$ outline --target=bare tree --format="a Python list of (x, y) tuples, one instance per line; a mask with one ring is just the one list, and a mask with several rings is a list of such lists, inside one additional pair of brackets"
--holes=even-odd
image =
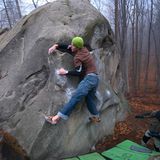
[(37, 8), (37, 3), (33, 0), (32, 1), (32, 2), (35, 8)]
[(126, 9), (127, 5), (127, 1), (125, 0), (121, 0), (120, 4), (119, 2), (120, 8), (120, 13), (121, 11), (120, 15), (122, 16), (119, 17), (120, 27), (118, 36), (119, 38), (121, 58), (121, 64), (122, 76), (126, 83), (127, 88), (125, 89), (129, 90), (128, 81), (128, 67), (127, 63), (128, 59), (126, 53), (127, 37), (127, 27), (128, 29), (127, 22), (127, 11), (126, 13), (127, 7)]
[(8, 11), (5, 0), (3, 0), (3, 2), (6, 14), (9, 26), (10, 26), (11, 29), (12, 27), (11, 20), (10, 19)]
[[(35, 0), (37, 1), (33, 0), (32, 1), (34, 8), (40, 7), (39, 6), (39, 4), (37, 4), (41, 1), (39, 0)], [(46, 4), (47, 3), (49, 2), (46, 0)]]
[[(19, 2), (18, 0), (3, 0), (3, 4), (2, 9), (0, 12), (1, 13), (0, 18), (1, 22), (4, 23), (4, 27), (8, 27), (7, 26), (4, 22), (6, 21), (7, 18), (8, 24), (8, 25), (11, 29), (12, 27), (22, 16), (20, 7)], [(4, 12), (5, 9), (5, 14)], [(3, 28), (3, 25), (2, 26)]]
[(140, 10), (139, 8), (140, 13), (141, 17), (140, 15), (139, 30), (139, 44), (137, 58), (137, 85), (136, 83), (138, 91), (140, 89), (140, 85), (141, 81), (140, 82), (141, 78), (141, 74), (142, 68), (141, 70), (142, 64), (141, 66), (142, 54), (143, 41), (144, 37), (144, 24), (145, 8), (145, 0), (141, 1), (140, 2)]
[(145, 78), (144, 80), (145, 88), (144, 88), (146, 92), (148, 80), (149, 73), (148, 75), (149, 71), (149, 67), (150, 59), (151, 43), (151, 32), (152, 28), (153, 16), (153, 0), (151, 0), (151, 4), (150, 17), (149, 27), (148, 40), (148, 46), (147, 50), (146, 63)]
[(19, 1), (17, 0), (15, 0), (18, 12), (19, 18), (23, 17), (22, 16), (19, 4)]
[(118, 30), (119, 23), (118, 20), (119, 22), (118, 15), (119, 15), (118, 10), (119, 10), (118, 7), (118, 0), (115, 0), (115, 40), (117, 43), (118, 37), (118, 32), (119, 28)]

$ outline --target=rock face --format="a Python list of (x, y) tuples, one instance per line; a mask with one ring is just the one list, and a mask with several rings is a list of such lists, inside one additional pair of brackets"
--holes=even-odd
[[(60, 0), (48, 4), (37, 9), (27, 16), (22, 19), (19, 23), (0, 40), (0, 127), (12, 134), (26, 151), (32, 160), (56, 160), (72, 156), (89, 152), (92, 146), (105, 135), (112, 134), (116, 122), (125, 118), (125, 114), (127, 110), (126, 104), (122, 94), (123, 83), (119, 69), (119, 56), (115, 51), (115, 47), (113, 41), (113, 33), (107, 20), (86, 0), (76, 1), (78, 0)], [(72, 63), (73, 57), (66, 53), (62, 54), (58, 51), (53, 55), (49, 56), (47, 53), (50, 46), (58, 41), (69, 43), (74, 35), (80, 35), (85, 39), (85, 43), (90, 45), (93, 50), (91, 54), (93, 54), (95, 58), (100, 77), (100, 83), (97, 94), (98, 100), (97, 100), (102, 122), (99, 124), (92, 124), (88, 122), (89, 113), (86, 108), (84, 101), (76, 106), (68, 121), (61, 121), (58, 125), (53, 126), (45, 122), (42, 112), (51, 115), (57, 113), (60, 107), (69, 100), (77, 85), (78, 79), (71, 77), (62, 77), (56, 74), (56, 70), (61, 67), (69, 69), (73, 67)]]

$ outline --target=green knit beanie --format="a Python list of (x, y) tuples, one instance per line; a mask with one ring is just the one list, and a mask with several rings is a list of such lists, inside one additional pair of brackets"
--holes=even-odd
[(72, 40), (72, 45), (76, 47), (77, 48), (81, 48), (79, 49), (83, 48), (84, 44), (83, 38), (79, 37), (74, 37)]

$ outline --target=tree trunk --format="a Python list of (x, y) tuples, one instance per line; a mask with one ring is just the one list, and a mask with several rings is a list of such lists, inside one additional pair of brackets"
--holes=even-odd
[(134, 6), (132, 16), (132, 42), (131, 57), (131, 62), (132, 60), (131, 65), (132, 63), (131, 68), (131, 74), (130, 72), (131, 76), (130, 79), (131, 77), (132, 92), (134, 95), (135, 93), (136, 82), (136, 78), (135, 73), (136, 75), (135, 66), (135, 0), (134, 2)]
[(139, 66), (138, 68), (139, 64), (139, 61), (138, 56), (139, 58), (138, 54), (139, 55), (138, 47), (139, 41), (139, 36), (138, 32), (139, 28), (139, 22), (138, 24), (139, 20), (139, 7), (138, 0), (135, 1), (136, 10), (136, 14), (135, 12), (136, 17), (135, 21), (136, 19), (135, 26), (135, 81), (136, 79), (135, 86), (135, 92), (137, 95), (138, 85), (138, 81), (139, 77), (137, 76), (139, 76), (138, 72), (139, 70)]
[(139, 39), (139, 46), (138, 51), (139, 49), (138, 60), (138, 69), (137, 74), (138, 74), (137, 78), (138, 78), (137, 83), (137, 87), (140, 91), (142, 88), (140, 88), (141, 84), (141, 80), (140, 82), (141, 78), (141, 69), (142, 65), (141, 64), (142, 54), (143, 42), (144, 28), (144, 8), (145, 4), (144, 1), (141, 1), (141, 8), (140, 6), (141, 12), (141, 19), (140, 24)]
[(37, 6), (34, 0), (32, 0), (32, 2), (35, 8), (37, 8)]
[(118, 18), (118, 0), (115, 0), (115, 40), (117, 44), (118, 36), (118, 29), (119, 31), (118, 27), (119, 25)]
[(156, 74), (157, 72), (156, 76), (157, 74), (157, 78), (156, 81), (157, 79), (156, 87), (156, 91), (159, 92), (160, 90), (160, 59), (158, 54), (158, 50), (156, 38), (154, 30), (152, 30), (153, 34), (153, 38), (155, 46), (155, 55), (156, 59), (155, 57), (156, 61)]
[(144, 82), (145, 86), (144, 90), (147, 91), (148, 82), (149, 72), (150, 57), (151, 43), (151, 33), (152, 25), (153, 11), (153, 0), (151, 0), (151, 7), (150, 16), (151, 20), (150, 18), (149, 28), (148, 43), (148, 48), (147, 55), (146, 66), (145, 77)]
[(11, 20), (10, 19), (7, 7), (5, 1), (6, 0), (3, 0), (3, 3), (4, 5), (7, 18), (10, 28), (12, 28)]
[(19, 18), (23, 17), (22, 16), (19, 4), (18, 0), (15, 0), (18, 12)]

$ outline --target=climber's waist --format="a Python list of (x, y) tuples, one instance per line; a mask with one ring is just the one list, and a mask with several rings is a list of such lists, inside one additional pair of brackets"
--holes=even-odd
[(98, 74), (96, 73), (89, 73), (85, 76), (91, 75), (92, 76), (98, 76)]

